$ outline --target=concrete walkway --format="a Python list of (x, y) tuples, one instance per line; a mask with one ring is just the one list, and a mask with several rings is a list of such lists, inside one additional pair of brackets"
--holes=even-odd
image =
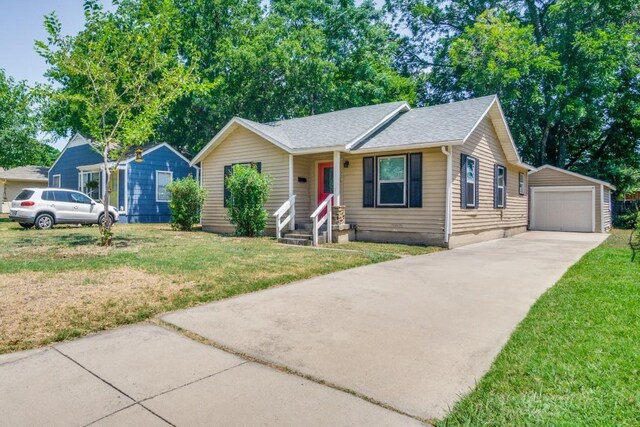
[(602, 234), (530, 232), (510, 238), (490, 241), (428, 255), (412, 257), (340, 272), (167, 315), (163, 319), (231, 349), (360, 394), (416, 417), (428, 419), (442, 417), (459, 398), (470, 390), (486, 371), (516, 326), (524, 317), (535, 300), (561, 277), (564, 272), (586, 252), (601, 243), (607, 236)]
[(0, 356), (0, 426), (43, 425), (172, 425), (279, 426), (422, 425), (415, 418), (439, 417), (480, 378), (536, 298), (557, 280), (574, 261), (605, 238), (603, 234), (529, 233), (515, 237), (349, 270), (163, 316), (164, 320), (204, 336), (232, 352), (196, 342), (172, 330), (148, 324), (133, 325), (43, 349)]

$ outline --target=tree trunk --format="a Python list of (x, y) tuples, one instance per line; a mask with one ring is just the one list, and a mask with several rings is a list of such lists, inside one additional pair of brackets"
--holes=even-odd
[(100, 240), (100, 246), (111, 246), (113, 233), (111, 229), (112, 225), (111, 217), (109, 214), (109, 209), (111, 186), (111, 174), (112, 172), (109, 167), (108, 146), (107, 143), (103, 154), (104, 168), (106, 180), (103, 184), (104, 191), (102, 200), (104, 209), (103, 214), (103, 221), (99, 224)]

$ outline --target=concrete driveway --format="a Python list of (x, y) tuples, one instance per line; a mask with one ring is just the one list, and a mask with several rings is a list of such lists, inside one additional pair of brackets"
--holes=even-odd
[(607, 238), (602, 234), (531, 232), (514, 237), (486, 242), (424, 256), (418, 256), (340, 272), (163, 316), (165, 321), (194, 332), (236, 352), (284, 367), (292, 371), (355, 393), (409, 415), (424, 419), (440, 417), (482, 377), (512, 332), (538, 297), (558, 280), (566, 270), (584, 254)]

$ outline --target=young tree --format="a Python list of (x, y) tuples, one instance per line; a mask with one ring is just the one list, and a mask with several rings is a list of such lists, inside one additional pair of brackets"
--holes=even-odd
[[(160, 116), (176, 99), (189, 90), (193, 82), (191, 67), (185, 65), (179, 53), (180, 35), (178, 12), (170, 0), (126, 0), (114, 1), (118, 8), (113, 12), (105, 11), (98, 0), (84, 0), (85, 27), (77, 36), (62, 36), (60, 22), (54, 13), (45, 17), (45, 27), (48, 33), (47, 42), (36, 41), (36, 50), (51, 65), (46, 75), (56, 86), (48, 91), (50, 103), (47, 108), (50, 126), (61, 133), (68, 130), (78, 131), (90, 136), (92, 145), (102, 154), (106, 177), (102, 202), (107, 213), (109, 204), (112, 174), (134, 147), (148, 141)], [(105, 214), (105, 221), (100, 226), (101, 245), (110, 245), (112, 236), (110, 216)]]
[(0, 167), (7, 168), (29, 165), (38, 165), (47, 166), (53, 163), (59, 152), (53, 147), (36, 139), (39, 128), (39, 118), (34, 109), (32, 92), (24, 81), (17, 82), (0, 69)]

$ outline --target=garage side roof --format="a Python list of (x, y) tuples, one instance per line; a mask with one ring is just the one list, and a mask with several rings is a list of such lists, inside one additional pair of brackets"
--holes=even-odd
[(593, 178), (574, 172), (566, 170), (561, 168), (546, 164), (530, 172), (529, 171), (529, 175), (533, 175), (538, 172), (547, 169), (556, 171), (588, 181), (608, 187), (612, 190), (616, 190), (616, 187), (611, 184), (610, 183)]

